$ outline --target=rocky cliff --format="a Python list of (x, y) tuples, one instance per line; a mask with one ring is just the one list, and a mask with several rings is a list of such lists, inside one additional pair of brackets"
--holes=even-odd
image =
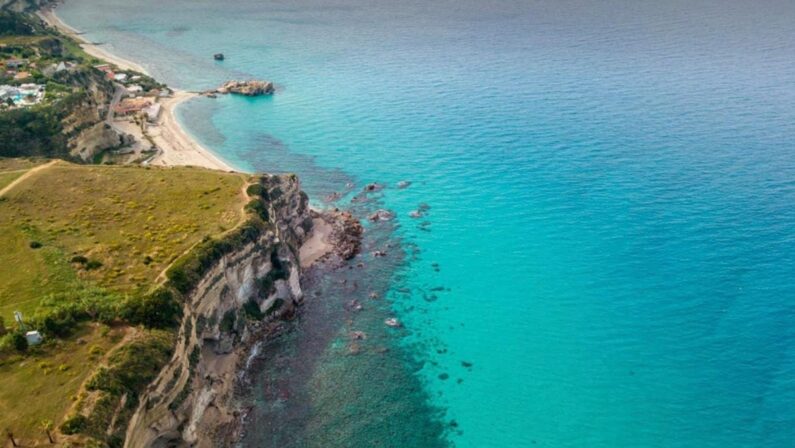
[(144, 394), (127, 430), (125, 447), (167, 447), (184, 446), (207, 447), (223, 446), (236, 422), (238, 414), (233, 401), (233, 391), (247, 348), (253, 340), (274, 330), (282, 319), (290, 317), (303, 298), (299, 269), (298, 250), (312, 226), (306, 195), (301, 191), (296, 176), (264, 176), (260, 195), (270, 204), (260, 215), (267, 215), (272, 229), (263, 232), (252, 242), (221, 257), (186, 296), (184, 313), (174, 354), (171, 360)]

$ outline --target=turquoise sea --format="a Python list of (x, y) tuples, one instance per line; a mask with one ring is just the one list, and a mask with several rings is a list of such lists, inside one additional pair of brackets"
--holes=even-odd
[[(316, 280), (301, 320), (287, 337), (263, 348), (248, 393), (253, 407), (241, 446), (396, 447), (795, 447), (795, 4), (790, 0), (601, 0), (367, 0), (230, 0), (66, 0), (58, 15), (113, 51), (139, 62), (157, 78), (182, 89), (205, 89), (232, 77), (275, 80), (278, 93), (271, 98), (195, 99), (177, 111), (189, 132), (240, 169), (297, 172), (316, 206), (332, 191), (346, 194), (337, 204), (363, 215), (379, 207), (395, 211), (395, 221), (368, 225), (365, 253), (347, 269)], [(366, 203), (350, 201), (370, 181), (388, 186)], [(359, 355), (350, 354), (349, 330), (366, 331)], [(405, 324), (403, 329), (388, 329), (382, 321), (393, 314)], [(366, 309), (358, 314), (345, 307), (355, 297)], [(408, 215), (422, 204), (430, 207), (420, 219)], [(226, 53), (225, 62), (212, 61), (216, 52)], [(373, 250), (386, 250), (387, 257), (373, 258)]]

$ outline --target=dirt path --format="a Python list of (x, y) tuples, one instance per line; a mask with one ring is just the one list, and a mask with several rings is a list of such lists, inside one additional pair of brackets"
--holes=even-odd
[(24, 174), (18, 178), (13, 181), (5, 187), (0, 190), (0, 197), (2, 197), (13, 188), (33, 175), (38, 172), (48, 168), (52, 166), (58, 162), (56, 159), (47, 163), (33, 168), (29, 170)]

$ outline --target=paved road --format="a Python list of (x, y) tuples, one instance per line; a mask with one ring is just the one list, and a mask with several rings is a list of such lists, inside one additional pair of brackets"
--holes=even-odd
[(120, 101), (123, 95), (126, 91), (122, 85), (118, 84), (114, 84), (116, 88), (111, 101), (107, 112), (106, 121), (108, 124), (113, 125), (114, 111), (116, 107)]

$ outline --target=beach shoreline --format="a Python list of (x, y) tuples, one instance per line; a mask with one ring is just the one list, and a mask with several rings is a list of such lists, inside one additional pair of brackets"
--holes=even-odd
[[(181, 104), (200, 95), (196, 93), (171, 88), (173, 95), (159, 99), (162, 106), (162, 113), (154, 129), (156, 132), (150, 137), (160, 151), (148, 164), (157, 166), (195, 166), (224, 171), (242, 171), (234, 167), (197, 141), (179, 122), (176, 116), (175, 109)], [(144, 67), (137, 63), (116, 55), (85, 39), (80, 31), (63, 21), (55, 12), (56, 6), (47, 6), (37, 11), (37, 16), (50, 26), (79, 43), (80, 47), (88, 54), (125, 70), (135, 71), (150, 76)]]

